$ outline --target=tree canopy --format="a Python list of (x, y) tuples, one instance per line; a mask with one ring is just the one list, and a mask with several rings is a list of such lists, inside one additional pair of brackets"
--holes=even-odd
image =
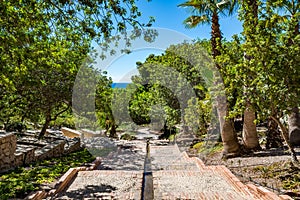
[(49, 125), (49, 121), (54, 120), (62, 113), (70, 109), (72, 100), (72, 88), (78, 71), (84, 61), (88, 59), (93, 48), (92, 42), (102, 43), (105, 48), (112, 41), (116, 42), (119, 38), (114, 35), (122, 35), (129, 40), (131, 36), (126, 36), (126, 31), (131, 28), (137, 33), (143, 34), (143, 27), (149, 27), (154, 20), (152, 17), (145, 23), (140, 21), (141, 14), (134, 0), (111, 1), (96, 1), (92, 0), (84, 1), (79, 0), (75, 1), (54, 1), (50, 0), (44, 1), (32, 0), (34, 1), (4, 1), (0, 3), (0, 78), (0, 109), (1, 113), (0, 117), (4, 124), (8, 123), (12, 117), (16, 117), (21, 121), (25, 120), (40, 121), (41, 117), (44, 119), (44, 128), (42, 129), (41, 136), (45, 133), (45, 128)]

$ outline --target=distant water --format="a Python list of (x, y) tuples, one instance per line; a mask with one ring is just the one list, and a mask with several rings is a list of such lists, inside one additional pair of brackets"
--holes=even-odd
[(126, 88), (128, 84), (131, 84), (129, 83), (112, 83), (112, 88)]

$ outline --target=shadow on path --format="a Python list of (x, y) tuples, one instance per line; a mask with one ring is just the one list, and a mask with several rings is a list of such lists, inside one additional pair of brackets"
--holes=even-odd
[(98, 185), (88, 185), (86, 186), (82, 189), (72, 190), (64, 193), (64, 197), (60, 198), (63, 199), (69, 199), (67, 198), (74, 199), (93, 198), (93, 199), (98, 198), (96, 199), (101, 198), (110, 197), (112, 192), (117, 190), (117, 188), (110, 185), (102, 184)]

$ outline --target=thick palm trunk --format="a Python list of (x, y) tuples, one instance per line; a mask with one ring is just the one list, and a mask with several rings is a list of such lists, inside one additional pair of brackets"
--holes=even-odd
[(288, 117), (289, 135), (289, 140), (292, 146), (300, 146), (300, 116), (298, 107), (294, 107), (291, 112), (291, 113)]
[(240, 150), (240, 146), (238, 142), (237, 135), (234, 128), (234, 124), (232, 119), (227, 119), (226, 116), (228, 115), (228, 111), (226, 99), (223, 101), (219, 98), (218, 97), (219, 101), (216, 103), (218, 104), (218, 108), (217, 109), (219, 117), (220, 125), (221, 135), (223, 146), (223, 156), (227, 157), (225, 156), (232, 154), (238, 154)]
[(257, 132), (256, 127), (256, 123), (255, 125), (254, 121), (256, 118), (255, 113), (251, 107), (250, 103), (247, 103), (246, 110), (245, 108), (244, 115), (243, 130), (242, 134), (242, 138), (244, 146), (248, 149), (260, 149), (260, 147)]
[[(216, 99), (218, 116), (220, 124), (220, 128), (222, 141), (223, 145), (223, 157), (227, 157), (233, 154), (234, 155), (239, 154), (240, 150), (240, 145), (239, 145), (236, 132), (234, 128), (234, 124), (232, 119), (227, 119), (228, 113), (228, 103), (225, 95), (225, 91), (220, 91), (216, 93), (219, 93)], [(221, 77), (216, 76), (215, 78), (216, 78), (217, 87), (219, 87), (219, 84), (222, 84), (222, 80)]]

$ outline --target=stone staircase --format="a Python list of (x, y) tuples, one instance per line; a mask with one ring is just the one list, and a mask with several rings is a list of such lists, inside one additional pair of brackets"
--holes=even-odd
[(181, 153), (179, 150), (177, 145), (172, 145), (168, 146), (152, 146), (150, 155), (152, 156), (153, 173), (154, 199), (204, 199), (221, 199), (228, 200), (233, 199), (237, 200), (241, 199), (248, 200), (252, 199), (255, 200), (267, 200), (292, 199), (288, 196), (284, 195), (278, 195), (262, 187), (258, 187), (252, 184), (244, 184), (238, 179), (224, 166), (206, 166), (200, 159), (195, 157), (191, 158), (185, 152)]
[[(186, 152), (180, 152), (178, 145), (158, 145), (158, 143), (153, 142), (150, 147), (151, 165), (152, 170), (154, 198), (155, 200), (202, 199), (213, 200), (218, 199), (231, 200), (268, 200), (291, 199), (288, 195), (278, 195), (262, 187), (258, 187), (252, 184), (244, 184), (238, 179), (224, 166), (206, 166), (199, 158), (193, 157), (189, 157)], [(118, 199), (141, 199), (143, 171), (138, 169), (125, 167), (124, 169), (119, 168), (119, 163), (110, 170), (104, 170), (99, 167), (99, 162), (88, 169), (74, 169), (64, 175), (60, 182), (61, 189), (52, 192), (52, 194), (48, 195), (47, 199)], [(134, 151), (130, 154), (123, 151), (123, 157), (127, 159), (128, 155), (134, 158)], [(140, 151), (136, 156), (140, 155)]]

